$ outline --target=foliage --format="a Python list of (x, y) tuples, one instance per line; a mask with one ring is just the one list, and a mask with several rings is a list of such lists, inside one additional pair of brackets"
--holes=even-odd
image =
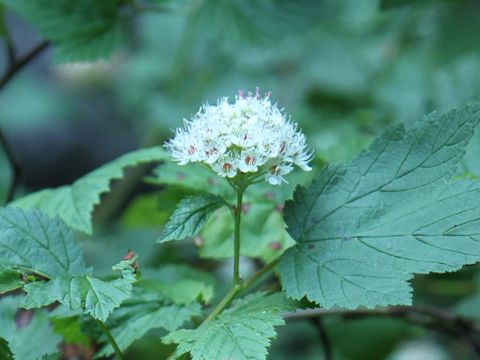
[(456, 166), (479, 120), (478, 106), (474, 105), (458, 111), (452, 111), (440, 117), (434, 114), (406, 129), (400, 125), (386, 132), (348, 166), (330, 166), (325, 168), (310, 187), (297, 190), (294, 200), (286, 206), (286, 219), (290, 233), (297, 243), (282, 259), (281, 270), (284, 286), (291, 297), (298, 298), (305, 296), (327, 308), (334, 306), (353, 308), (360, 306), (374, 307), (378, 305), (411, 304), (411, 291), (407, 282), (414, 273), (453, 271), (479, 260), (477, 224), (479, 220), (476, 211), (479, 191), (477, 183), (466, 181), (450, 183), (446, 181), (454, 174)]
[(100, 195), (110, 190), (110, 181), (123, 177), (123, 168), (143, 163), (162, 160), (166, 158), (165, 152), (159, 147), (154, 147), (149, 149), (145, 149), (130, 153), (119, 158), (111, 162), (77, 180), (73, 185), (61, 187), (56, 189), (47, 189), (29, 195), (14, 202), (12, 205), (23, 208), (38, 208), (50, 216), (59, 216), (70, 226), (75, 229), (88, 233), (92, 233), (91, 216), (93, 209), (100, 201)]
[(267, 351), (266, 349), (270, 343), (269, 339), (277, 336), (273, 327), (285, 324), (280, 314), (294, 309), (294, 303), (288, 300), (280, 293), (267, 296), (262, 293), (255, 293), (243, 299), (237, 300), (230, 309), (223, 312), (217, 319), (203, 324), (195, 330), (179, 330), (170, 334), (164, 338), (165, 343), (174, 342), (179, 344), (177, 351), (178, 356), (190, 351), (194, 360), (217, 359), (266, 359)]
[[(128, 359), (273, 359), (352, 358), (476, 358), (480, 356), (479, 271), (479, 127), (480, 67), (478, 5), (475, 1), (355, 0), (178, 1), (164, 0), (0, 0), (0, 40), (5, 44), (4, 72), (0, 86), (1, 131), (13, 151), (13, 161), (0, 146), (0, 200), (15, 189), (15, 200), (0, 208), (0, 359), (36, 359), (121, 357), (119, 351)], [(260, 183), (249, 186), (239, 207), (234, 183), (192, 163), (181, 167), (171, 161), (160, 145), (199, 108), (200, 100), (211, 104), (220, 96), (258, 87), (291, 114), (315, 151), (311, 174), (293, 172), (286, 177), (287, 183), (275, 188)], [(232, 257), (241, 274), (231, 282)], [(14, 178), (15, 165), (22, 175)]]

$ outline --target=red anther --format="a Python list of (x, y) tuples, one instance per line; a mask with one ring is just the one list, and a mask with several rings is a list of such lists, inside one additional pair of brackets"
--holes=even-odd
[(246, 156), (245, 161), (246, 164), (249, 165), (254, 165), (256, 162), (256, 158), (252, 156)]
[(244, 98), (244, 91), (243, 90), (239, 90), (239, 92), (238, 93), (240, 98)]
[(225, 163), (223, 166), (223, 170), (227, 172), (231, 170), (232, 170), (233, 166), (231, 163)]
[(124, 260), (129, 260), (133, 259), (136, 255), (136, 253), (134, 251), (130, 250), (128, 250), (127, 255), (126, 255), (121, 259)]
[(190, 145), (189, 149), (188, 150), (188, 154), (193, 155), (197, 150), (195, 146), (194, 145)]
[(280, 146), (279, 152), (282, 153), (283, 153), (286, 147), (286, 143), (284, 142), (282, 142)]
[(270, 91), (266, 93), (266, 98), (270, 98), (272, 93), (270, 92), (272, 91)]

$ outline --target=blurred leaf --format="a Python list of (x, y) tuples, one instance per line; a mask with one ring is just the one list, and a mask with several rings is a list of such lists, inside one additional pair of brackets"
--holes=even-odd
[(142, 272), (142, 276), (135, 288), (136, 297), (146, 300), (150, 300), (154, 301), (161, 300), (167, 300), (176, 304), (187, 304), (197, 300), (201, 300), (205, 303), (209, 303), (213, 297), (216, 284), (215, 279), (208, 273), (187, 265), (173, 264), (168, 265), (164, 265), (157, 269), (147, 268)]
[(349, 308), (411, 303), (411, 288), (408, 282), (414, 273), (449, 272), (480, 260), (478, 204), (480, 200), (479, 183), (465, 182), (448, 183), (479, 120), (479, 105), (471, 105), (440, 116), (433, 114), (409, 127), (396, 126), (377, 139), (368, 150), (364, 151), (349, 165), (335, 165), (326, 167), (308, 188), (299, 188), (286, 208), (286, 221), (290, 234), (298, 243), (283, 255), (280, 266), (283, 286), (291, 298), (299, 299), (305, 296), (327, 308), (338, 306)]
[(57, 352), (57, 347), (62, 339), (54, 332), (48, 321), (48, 316), (43, 310), (38, 310), (34, 312), (30, 321), (25, 325), (18, 326), (16, 320), (17, 312), (20, 300), (20, 297), (3, 297), (0, 301), (0, 337), (7, 341), (11, 352), (15, 359), (28, 360), (34, 360), (41, 359), (44, 355), (52, 354)]
[(157, 241), (162, 243), (174, 240), (181, 240), (198, 235), (213, 212), (220, 207), (226, 204), (225, 202), (221, 197), (213, 195), (199, 195), (197, 196), (188, 197), (180, 202), (159, 237)]
[[(143, 337), (150, 330), (161, 328), (170, 331), (176, 330), (193, 317), (201, 315), (201, 306), (197, 303), (191, 303), (183, 306), (175, 305), (161, 305), (153, 303), (143, 303), (143, 304), (128, 306), (123, 308), (119, 313), (120, 322), (111, 329), (112, 334), (121, 350), (127, 349), (134, 341)], [(107, 356), (114, 353), (113, 347), (109, 344), (100, 350), (96, 356)]]
[(13, 269), (8, 269), (0, 268), (0, 295), (10, 291), (23, 287), (24, 283), (22, 280), (22, 274), (20, 271)]
[(199, 192), (206, 192), (226, 197), (230, 194), (233, 194), (232, 190), (226, 179), (221, 177), (204, 167), (198, 164), (188, 164), (184, 166), (180, 166), (169, 159), (154, 170), (155, 177), (146, 178), (148, 183), (160, 185), (173, 185), (179, 187), (184, 187)]
[(115, 179), (119, 179), (123, 177), (123, 168), (145, 163), (165, 160), (168, 156), (165, 152), (162, 147), (153, 147), (146, 149), (138, 150), (124, 155), (117, 159), (89, 173), (76, 181), (70, 186), (64, 186), (59, 188), (43, 190), (26, 196), (13, 202), (12, 205), (23, 208), (29, 208), (36, 207), (52, 217), (59, 216), (72, 228), (90, 234), (92, 233), (92, 220), (91, 215), (95, 205), (100, 204), (100, 195), (110, 190), (110, 182)]
[(121, 18), (119, 8), (120, 4), (118, 0), (104, 0), (100, 2), (93, 0), (70, 1), (66, 0), (38, 0), (34, 1), (24, 0), (1, 0), (6, 7), (17, 13), (38, 28), (40, 33), (54, 44), (56, 51), (56, 62), (86, 61), (108, 57), (123, 41)]
[(256, 293), (234, 301), (231, 307), (224, 311), (217, 317), (209, 322), (204, 323), (195, 330), (177, 330), (163, 338), (164, 343), (177, 343), (177, 356), (187, 353), (191, 354), (193, 360), (212, 360), (233, 359), (237, 360), (266, 359), (267, 355), (267, 348), (270, 344), (270, 339), (276, 337), (275, 327), (285, 324), (281, 314), (295, 309), (295, 303), (286, 299), (282, 292), (267, 296), (263, 293)]
[(90, 346), (90, 339), (82, 330), (82, 324), (80, 318), (75, 316), (67, 317), (51, 317), (51, 321), (53, 325), (55, 333), (62, 335), (62, 336), (67, 344), (81, 344), (86, 346)]
[[(292, 240), (285, 229), (285, 225), (280, 213), (276, 208), (275, 204), (269, 203), (254, 203), (245, 203), (245, 212), (242, 217), (241, 230), (242, 242), (240, 252), (242, 256), (259, 257), (268, 262), (279, 256), (288, 248), (294, 244)], [(229, 258), (233, 256), (233, 241), (234, 225), (229, 209), (219, 209), (211, 218), (201, 233), (201, 238), (203, 241), (199, 249), (201, 257), (210, 258)]]

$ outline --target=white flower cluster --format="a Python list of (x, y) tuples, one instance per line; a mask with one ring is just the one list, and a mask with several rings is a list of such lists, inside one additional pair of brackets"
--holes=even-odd
[(273, 185), (279, 185), (284, 180), (283, 176), (291, 172), (294, 164), (306, 171), (312, 170), (308, 164), (312, 157), (312, 153), (308, 151), (304, 134), (297, 129), (297, 125), (291, 122), (276, 105), (271, 103), (270, 94), (261, 97), (257, 91), (256, 95), (249, 92), (246, 96), (241, 91), (233, 104), (229, 103), (227, 97), (219, 99), (216, 106), (204, 104), (195, 116), (189, 120), (184, 120), (185, 125), (184, 129), (177, 129), (174, 137), (165, 144), (173, 160), (182, 165), (192, 162), (199, 162), (208, 166), (221, 176), (232, 178), (240, 173), (257, 173), (264, 174), (266, 181)]

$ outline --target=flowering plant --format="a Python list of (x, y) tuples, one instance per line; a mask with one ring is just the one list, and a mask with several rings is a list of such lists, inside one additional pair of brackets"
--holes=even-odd
[(165, 144), (173, 160), (177, 161), (181, 166), (191, 162), (199, 162), (209, 167), (222, 177), (233, 178), (247, 174), (250, 180), (256, 180), (264, 176), (266, 181), (273, 185), (279, 185), (286, 180), (282, 177), (291, 172), (294, 164), (306, 171), (312, 170), (309, 164), (312, 158), (312, 153), (307, 150), (305, 137), (280, 109), (276, 104), (272, 104), (270, 92), (261, 98), (257, 87), (256, 94), (239, 92), (234, 103), (229, 103), (227, 97), (220, 98), (216, 105), (204, 104), (192, 119), (185, 121), (185, 128), (176, 130), (176, 136)]

